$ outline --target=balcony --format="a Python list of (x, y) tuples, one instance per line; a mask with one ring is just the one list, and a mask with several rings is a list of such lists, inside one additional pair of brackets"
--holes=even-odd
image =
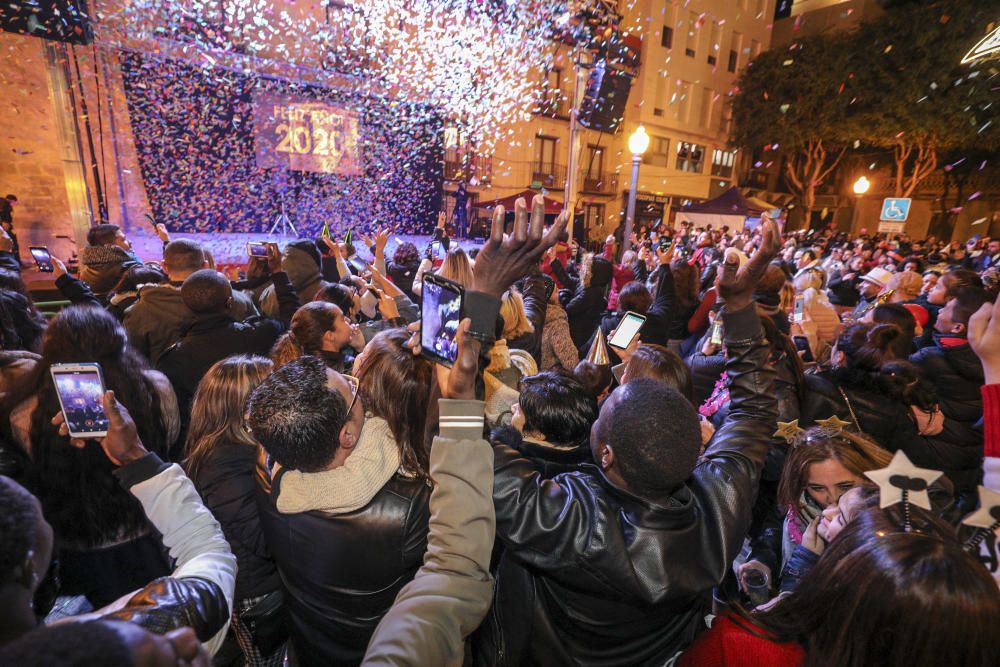
[(565, 186), (566, 172), (566, 168), (564, 165), (552, 164), (543, 165), (536, 163), (532, 163), (531, 181), (527, 187), (534, 189), (540, 189), (544, 188), (549, 190), (562, 188)]
[(580, 192), (588, 194), (600, 194), (607, 195), (616, 194), (618, 190), (618, 174), (610, 172), (602, 173), (581, 173), (580, 184)]
[(448, 181), (468, 181), (474, 177), (479, 184), (492, 183), (493, 171), (493, 164), (492, 157), (473, 155), (475, 156), (445, 156), (443, 178)]

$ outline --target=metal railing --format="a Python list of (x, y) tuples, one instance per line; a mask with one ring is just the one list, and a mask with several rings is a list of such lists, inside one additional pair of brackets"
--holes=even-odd
[(566, 176), (566, 168), (564, 165), (554, 164), (545, 165), (534, 163), (532, 166), (531, 177), (531, 181), (527, 187), (538, 189), (542, 188), (551, 189), (556, 189), (564, 187)]
[(613, 172), (595, 173), (587, 173), (583, 170), (580, 177), (580, 191), (584, 193), (595, 194), (615, 194), (618, 190), (618, 183), (619, 175)]
[(444, 164), (444, 179), (450, 181), (469, 180), (474, 176), (479, 183), (488, 183), (492, 181), (493, 175), (493, 162), (492, 157), (475, 155), (473, 156), (446, 157)]

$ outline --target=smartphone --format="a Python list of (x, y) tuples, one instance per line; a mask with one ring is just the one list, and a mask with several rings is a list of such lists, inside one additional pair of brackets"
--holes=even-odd
[(266, 258), (268, 255), (268, 244), (264, 242), (251, 242), (253, 241), (247, 243), (247, 249), (249, 257), (257, 257)]
[(671, 237), (665, 236), (660, 236), (658, 247), (661, 252), (666, 252), (670, 248), (672, 241)]
[(465, 291), (461, 285), (433, 274), (426, 274), (423, 279), (421, 310), (421, 346), (424, 356), (450, 367), (457, 360), (458, 349), (457, 334), (463, 311)]
[(792, 337), (797, 350), (802, 352), (801, 357), (804, 362), (815, 362), (814, 354), (813, 356), (807, 337), (798, 335)]
[(631, 311), (627, 311), (623, 316), (617, 327), (614, 335), (608, 342), (609, 345), (618, 349), (627, 349), (639, 332), (646, 320), (646, 316)]
[(52, 364), (50, 371), (57, 392), (65, 422), (71, 436), (78, 438), (96, 438), (106, 436), (109, 426), (109, 421), (103, 409), (103, 396), (105, 389), (100, 364), (92, 362), (69, 364)]
[(54, 268), (49, 251), (46, 246), (30, 246), (29, 249), (39, 271), (44, 272), (53, 272)]
[(774, 220), (778, 220), (782, 214), (783, 209), (779, 208), (773, 208), (768, 211), (769, 217)]
[(723, 329), (721, 316), (717, 316), (712, 324), (710, 336), (710, 343), (713, 345), (723, 345)]
[(794, 306), (793, 317), (793, 322), (800, 323), (804, 321), (804, 297), (798, 296), (795, 300)]
[(430, 245), (432, 259), (437, 260), (443, 259), (443, 247), (441, 241), (433, 241)]

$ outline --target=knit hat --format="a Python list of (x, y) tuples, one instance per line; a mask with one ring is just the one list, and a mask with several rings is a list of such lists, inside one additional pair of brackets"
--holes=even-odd
[(288, 247), (293, 247), (307, 253), (316, 263), (317, 267), (322, 267), (322, 263), (321, 254), (318, 247), (314, 241), (310, 239), (298, 239), (288, 243)]
[(870, 282), (884, 289), (892, 277), (892, 273), (885, 269), (878, 267), (876, 267), (860, 278), (860, 280)]

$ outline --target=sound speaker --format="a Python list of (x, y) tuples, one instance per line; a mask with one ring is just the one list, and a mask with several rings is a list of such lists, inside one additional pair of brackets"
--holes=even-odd
[(633, 76), (626, 72), (609, 67), (606, 62), (600, 61), (590, 70), (586, 91), (581, 104), (578, 120), (586, 128), (611, 133), (615, 132), (621, 123), (631, 86)]
[(82, 0), (71, 1), (65, 0), (43, 0), (38, 2), (5, 2), (0, 5), (0, 29), (10, 32), (76, 44), (88, 44), (93, 41), (93, 36), (86, 1)]

